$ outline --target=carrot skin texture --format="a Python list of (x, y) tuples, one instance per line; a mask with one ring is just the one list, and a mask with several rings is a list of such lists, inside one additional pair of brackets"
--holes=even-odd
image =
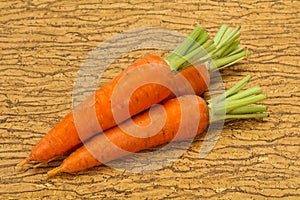
[[(164, 126), (159, 130), (157, 134), (147, 138), (135, 137), (126, 133), (118, 126), (117, 126), (106, 131), (102, 134), (97, 135), (83, 146), (75, 151), (68, 157), (63, 162), (56, 172), (50, 171), (49, 175), (54, 175), (61, 172), (76, 172), (96, 166), (127, 155), (131, 152), (136, 152), (172, 141), (173, 139), (178, 140), (192, 138), (197, 134), (202, 133), (207, 128), (209, 121), (209, 114), (207, 104), (202, 98), (195, 95), (186, 95), (166, 101), (163, 105), (166, 115), (166, 120)], [(185, 124), (181, 124), (181, 113), (180, 104), (178, 99), (182, 99), (184, 103), (196, 103), (190, 99), (195, 98), (195, 96), (200, 111), (190, 112), (190, 120), (185, 121)], [(142, 113), (133, 117), (133, 121), (141, 126), (146, 126), (151, 121), (148, 110)], [(154, 108), (153, 115), (156, 116), (164, 116), (161, 109)], [(128, 152), (119, 151), (117, 148), (109, 148), (112, 147), (111, 143), (122, 149)], [(193, 120), (194, 115), (200, 115), (198, 123)], [(196, 125), (197, 132), (191, 132), (191, 127)], [(180, 126), (182, 126), (184, 131), (176, 134)], [(127, 120), (123, 124), (126, 126), (131, 126)], [(101, 162), (94, 157), (100, 158)]]
[[(48, 132), (32, 150), (28, 161), (47, 161), (64, 154), (73, 148), (82, 143), (82, 141), (101, 131), (106, 130), (116, 125), (111, 108), (111, 100), (114, 90), (120, 79), (128, 75), (130, 71), (143, 65), (150, 64), (156, 64), (170, 69), (168, 65), (160, 56), (151, 55), (139, 59), (127, 68), (107, 84), (97, 90), (94, 95), (91, 96), (77, 107), (64, 118), (53, 128)], [(168, 88), (158, 84), (148, 84), (142, 86), (135, 91), (130, 98), (129, 107), (130, 115), (132, 116), (141, 112), (147, 109), (153, 105), (167, 99), (173, 98), (176, 95)], [(187, 79), (196, 94), (201, 95), (207, 88), (210, 80), (209, 71), (202, 65), (184, 70), (180, 74)], [(94, 113), (96, 114), (96, 120), (91, 120), (90, 114)], [(78, 133), (77, 127), (84, 127), (84, 131), (80, 131), (81, 136)], [(74, 112), (76, 112), (80, 119), (76, 118), (76, 123), (75, 125)], [(185, 94), (184, 87), (181, 95)], [(101, 129), (98, 128), (100, 124)]]

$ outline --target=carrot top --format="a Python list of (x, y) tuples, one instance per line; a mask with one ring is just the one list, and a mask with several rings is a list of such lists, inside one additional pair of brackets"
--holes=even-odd
[(203, 63), (207, 63), (207, 68), (211, 71), (225, 67), (229, 66), (250, 55), (250, 52), (239, 46), (240, 40), (239, 41), (240, 32), (239, 34), (240, 26), (234, 29), (229, 29), (226, 25), (222, 25), (213, 39), (209, 39), (209, 36), (206, 30), (197, 25), (195, 28), (179, 46), (165, 58), (170, 67), (174, 71), (181, 71), (194, 65)]
[(252, 77), (249, 75), (243, 79), (238, 83), (224, 93), (208, 101), (208, 105), (210, 114), (210, 122), (218, 121), (218, 120), (234, 118), (242, 119), (255, 118), (259, 118), (268, 117), (268, 114), (264, 113), (258, 113), (263, 112), (267, 110), (267, 106), (261, 105), (249, 105), (258, 102), (265, 100), (267, 96), (263, 94), (260, 87), (256, 86), (250, 88), (242, 91), (242, 90), (247, 84)]

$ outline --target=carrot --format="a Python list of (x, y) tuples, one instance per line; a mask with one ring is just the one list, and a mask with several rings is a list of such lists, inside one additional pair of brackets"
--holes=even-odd
[[(238, 46), (239, 28), (233, 29), (229, 29), (225, 25), (221, 27), (214, 40), (210, 40), (205, 30), (198, 26), (193, 30), (186, 40), (164, 59), (158, 56), (152, 55), (140, 58), (112, 80), (84, 101), (64, 118), (53, 128), (48, 132), (32, 150), (28, 157), (17, 165), (22, 166), (31, 161), (35, 161), (46, 162), (64, 154), (80, 144), (84, 141), (97, 133), (108, 129), (132, 116), (137, 114), (162, 101), (180, 95), (191, 94), (195, 94), (199, 95), (205, 91), (210, 81), (209, 72), (223, 66), (228, 66), (247, 56), (250, 53)], [(126, 102), (123, 98), (129, 91), (122, 89), (130, 82), (135, 84), (142, 80), (151, 80), (148, 75), (156, 71), (160, 71), (161, 79), (167, 80), (166, 84), (172, 85), (171, 88), (176, 88), (175, 92), (168, 87), (155, 83), (149, 83), (137, 88), (131, 95), (129, 99), (129, 115), (127, 115)], [(207, 65), (202, 64), (207, 61), (209, 56), (213, 58)], [(112, 101), (119, 106), (114, 107), (115, 112), (112, 111)], [(114, 113), (119, 113), (117, 122)], [(182, 84), (185, 78), (189, 84)], [(119, 93), (113, 93), (120, 87)], [(173, 71), (180, 72), (174, 75)], [(190, 66), (192, 62), (194, 67)]]
[[(239, 92), (242, 88), (249, 80), (251, 76), (247, 76), (234, 87), (224, 94), (210, 101), (209, 106), (201, 97), (194, 95), (187, 95), (169, 100), (163, 104), (163, 109), (160, 107), (155, 107), (151, 112), (151, 118), (148, 110), (132, 118), (134, 122), (126, 121), (122, 124), (106, 131), (102, 134), (97, 135), (80, 148), (67, 157), (59, 167), (55, 168), (48, 172), (49, 177), (62, 172), (75, 172), (90, 168), (94, 166), (100, 165), (127, 155), (133, 152), (137, 152), (142, 150), (169, 142), (173, 140), (180, 140), (189, 138), (193, 138), (196, 134), (200, 134), (208, 127), (209, 123), (222, 119), (235, 118), (259, 118), (268, 116), (267, 114), (261, 113), (255, 113), (267, 110), (266, 106), (248, 106), (251, 104), (266, 99), (266, 96), (261, 94), (260, 88), (255, 87)], [(141, 133), (134, 132), (135, 123), (142, 127), (148, 127)], [(157, 121), (165, 121), (161, 129), (157, 131)], [(130, 134), (124, 130), (133, 130)], [(153, 124), (149, 124), (153, 118)], [(226, 107), (223, 106), (225, 101)]]

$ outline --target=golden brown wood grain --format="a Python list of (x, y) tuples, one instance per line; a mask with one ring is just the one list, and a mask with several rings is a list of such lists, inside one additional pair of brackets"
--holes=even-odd
[[(193, 199), (300, 199), (300, 193), (300, 81), (299, 36), (300, 28), (299, 1), (287, 0), (276, 1), (272, 0), (250, 0), (164, 1), (158, 0), (152, 1), (138, 0), (118, 1), (98, 0), (80, 1), (26, 0), (6, 1), (1, 0), (0, 5), (0, 189), (0, 199), (99, 199), (103, 198), (116, 199), (130, 198), (135, 199), (160, 199), (164, 198)], [(215, 147), (205, 158), (199, 159), (197, 150), (202, 143), (204, 136), (198, 137), (187, 152), (179, 159), (166, 168), (149, 173), (137, 174), (119, 171), (103, 166), (84, 171), (74, 175), (66, 174), (47, 180), (45, 174), (48, 170), (60, 164), (61, 160), (52, 162), (47, 166), (36, 169), (26, 167), (20, 170), (15, 168), (16, 164), (27, 156), (34, 145), (65, 115), (71, 110), (73, 85), (78, 69), (92, 50), (103, 41), (121, 32), (140, 27), (158, 27), (176, 30), (186, 35), (198, 22), (211, 33), (215, 33), (220, 24), (226, 23), (230, 26), (242, 25), (241, 34), (241, 44), (253, 51), (251, 57), (241, 63), (221, 71), (224, 81), (228, 87), (247, 74), (253, 75), (252, 85), (260, 85), (269, 98), (263, 103), (269, 106), (270, 117), (263, 120), (244, 120), (227, 122)], [(138, 57), (152, 51), (139, 51), (127, 55), (111, 66), (102, 80), (107, 81)]]

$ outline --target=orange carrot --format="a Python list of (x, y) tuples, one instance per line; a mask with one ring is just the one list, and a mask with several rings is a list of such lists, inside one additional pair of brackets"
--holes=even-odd
[[(218, 31), (216, 45), (211, 41), (207, 39), (205, 31), (199, 27), (197, 27), (190, 35), (188, 45), (186, 41), (165, 59), (158, 56), (147, 56), (139, 59), (107, 84), (98, 90), (91, 96), (77, 107), (64, 118), (52, 129), (46, 135), (32, 150), (30, 156), (17, 165), (21, 166), (31, 161), (49, 161), (56, 157), (64, 154), (80, 144), (84, 141), (97, 133), (108, 129), (125, 120), (129, 117), (144, 111), (153, 105), (167, 99), (173, 98), (176, 94), (168, 87), (154, 83), (145, 84), (138, 88), (131, 94), (129, 102), (129, 116), (125, 114), (127, 110), (122, 108), (127, 106), (123, 99), (123, 95), (129, 92), (125, 90), (115, 94), (116, 87), (123, 88), (129, 81), (136, 83), (141, 79), (149, 80), (150, 69), (158, 69), (158, 71), (164, 71), (167, 82), (171, 84), (173, 88), (177, 88), (176, 95), (195, 94), (199, 95), (205, 91), (209, 83), (209, 69), (226, 65), (233, 63), (247, 56), (249, 52), (244, 52), (240, 47), (231, 45), (236, 43), (238, 34), (237, 30), (222, 29), (224, 35), (232, 32), (232, 37), (227, 37), (222, 40)], [(203, 66), (200, 59), (203, 55), (203, 51), (210, 53), (214, 58), (212, 67)], [(112, 109), (112, 100), (115, 99), (116, 110), (119, 116), (117, 123)], [(195, 67), (185, 69), (189, 62), (197, 63)], [(190, 84), (183, 84), (183, 76)], [(190, 43), (190, 39), (196, 41), (197, 45)], [(172, 71), (180, 71), (180, 73), (173, 75)], [(140, 77), (135, 74), (143, 70), (143, 74), (138, 73)], [(227, 49), (226, 54), (223, 51)]]
[[(197, 134), (202, 133), (207, 127), (209, 123), (215, 120), (231, 118), (255, 118), (266, 117), (266, 114), (253, 114), (253, 112), (258, 112), (265, 111), (267, 107), (261, 106), (246, 106), (248, 105), (263, 100), (267, 97), (260, 94), (261, 90), (256, 87), (251, 88), (242, 92), (235, 94), (241, 89), (241, 85), (247, 83), (250, 78), (249, 75), (239, 83), (237, 89), (233, 88), (236, 91), (230, 90), (226, 95), (227, 99), (226, 115), (219, 114), (223, 104), (217, 101), (223, 100), (219, 97), (208, 106), (204, 100), (200, 97), (195, 95), (187, 95), (172, 99), (163, 104), (163, 109), (160, 107), (155, 107), (151, 112), (151, 118), (148, 110), (134, 117), (133, 122), (127, 121), (120, 125), (105, 131), (104, 134), (100, 134), (88, 141), (85, 145), (78, 149), (65, 159), (60, 166), (48, 172), (49, 177), (61, 172), (76, 172), (114, 160), (127, 155), (132, 152), (136, 152), (172, 141), (173, 139), (178, 140), (193, 138)], [(138, 133), (134, 133), (134, 127), (135, 123), (142, 127), (147, 127), (152, 120), (153, 124), (145, 131)], [(161, 129), (156, 132), (157, 126), (156, 122), (166, 120)], [(124, 129), (133, 131), (130, 133), (125, 133)], [(179, 128), (185, 131), (178, 131)]]

